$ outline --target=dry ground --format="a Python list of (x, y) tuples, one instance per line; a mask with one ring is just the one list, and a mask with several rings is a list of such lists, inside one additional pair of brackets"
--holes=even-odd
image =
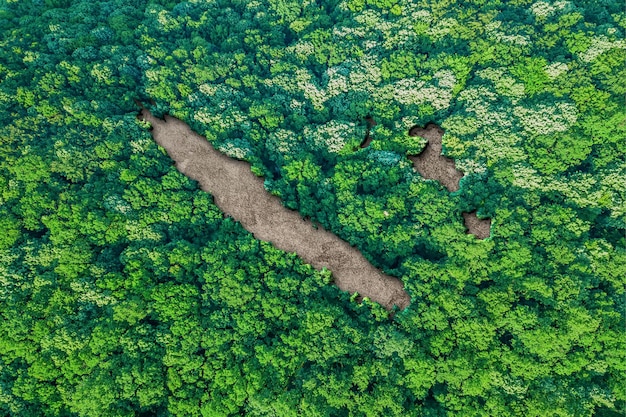
[[(424, 178), (437, 180), (451, 192), (459, 190), (459, 181), (463, 177), (463, 173), (456, 169), (454, 160), (442, 155), (442, 142), (443, 130), (434, 124), (429, 124), (424, 128), (415, 125), (409, 132), (409, 136), (419, 136), (428, 140), (428, 143), (423, 151), (418, 155), (407, 157), (412, 161), (415, 168), (420, 174)], [(489, 237), (490, 233), (491, 219), (477, 219), (475, 212), (470, 213), (462, 213), (468, 233), (475, 235), (477, 238), (482, 239)]]
[(156, 142), (166, 150), (180, 172), (199, 183), (203, 190), (212, 194), (216, 205), (226, 214), (238, 221), (258, 239), (270, 242), (279, 249), (295, 253), (318, 270), (324, 267), (332, 271), (335, 284), (341, 289), (350, 293), (356, 292), (377, 302), (389, 309), (395, 304), (402, 309), (409, 305), (410, 299), (399, 279), (384, 274), (369, 263), (358, 250), (328, 231), (314, 228), (312, 222), (301, 218), (300, 214), (283, 206), (279, 198), (266, 191), (263, 185), (263, 179), (252, 174), (249, 163), (233, 159), (215, 150), (207, 140), (194, 132), (183, 122), (167, 115), (164, 122), (143, 109), (140, 118), (149, 122), (153, 126), (152, 134)]
[(446, 157), (442, 155), (442, 142), (443, 130), (434, 124), (428, 124), (425, 128), (415, 127), (411, 128), (409, 132), (409, 136), (419, 136), (428, 140), (428, 143), (423, 151), (419, 155), (409, 156), (416, 169), (424, 178), (437, 180), (451, 192), (459, 190), (459, 182), (463, 175), (460, 171), (456, 169), (454, 161), (450, 158)]
[(468, 230), (468, 233), (475, 235), (479, 239), (487, 239), (490, 235), (491, 219), (479, 219), (474, 211), (470, 213), (462, 213), (464, 220), (465, 225)]

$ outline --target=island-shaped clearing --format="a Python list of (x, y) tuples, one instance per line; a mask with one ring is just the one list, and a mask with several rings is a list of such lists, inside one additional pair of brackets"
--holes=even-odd
[(143, 108), (139, 118), (152, 124), (152, 135), (157, 143), (164, 148), (176, 164), (176, 168), (187, 177), (197, 181), (203, 190), (212, 194), (215, 204), (227, 215), (238, 221), (259, 240), (268, 241), (281, 250), (294, 252), (306, 262), (320, 271), (324, 266), (332, 272), (335, 284), (342, 290), (352, 293), (356, 292), (390, 309), (395, 305), (402, 309), (409, 305), (410, 299), (399, 279), (384, 274), (369, 263), (358, 250), (332, 233), (314, 226), (311, 221), (302, 219), (299, 213), (283, 206), (279, 198), (265, 190), (262, 179), (251, 172), (249, 163), (231, 158), (216, 150), (206, 139), (192, 131), (184, 122), (170, 116), (165, 116), (165, 121), (158, 119)]

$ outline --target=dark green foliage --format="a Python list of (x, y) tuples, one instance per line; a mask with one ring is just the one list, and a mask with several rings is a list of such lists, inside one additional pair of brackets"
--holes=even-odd
[[(14, 416), (422, 416), (608, 416), (624, 414), (626, 357), (623, 309), (626, 271), (624, 204), (626, 58), (623, 9), (617, 1), (533, 2), (423, 0), (271, 1), (218, 0), (213, 2), (44, 0), (4, 2), (0, 12), (0, 414)], [(391, 313), (376, 304), (336, 290), (329, 271), (315, 271), (296, 257), (255, 239), (213, 204), (212, 198), (179, 172), (136, 118), (138, 99), (158, 115), (169, 113), (186, 121), (215, 145), (250, 163), (266, 178), (266, 188), (291, 206), (354, 245), (376, 266), (402, 279), (413, 303), (404, 311)], [(444, 127), (443, 149), (465, 173), (459, 192), (449, 193), (435, 181), (423, 181), (404, 156), (420, 152), (425, 141), (408, 135), (409, 127), (434, 122)], [(460, 213), (474, 210), (493, 219), (490, 238), (482, 241), (466, 234)], [(366, 131), (371, 116), (371, 146), (358, 148)]]

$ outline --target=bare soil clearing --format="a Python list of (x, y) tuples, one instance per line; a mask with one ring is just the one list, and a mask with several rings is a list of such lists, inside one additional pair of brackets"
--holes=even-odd
[(442, 155), (442, 142), (443, 130), (434, 124), (428, 124), (424, 129), (416, 126), (410, 129), (409, 136), (419, 136), (428, 140), (428, 143), (423, 151), (418, 155), (408, 157), (413, 163), (415, 168), (424, 178), (437, 180), (451, 192), (459, 190), (459, 181), (463, 177), (463, 173), (456, 169), (454, 160)]
[(226, 214), (238, 221), (258, 239), (270, 242), (279, 249), (295, 253), (319, 271), (323, 266), (332, 271), (335, 284), (341, 289), (350, 293), (356, 292), (390, 309), (395, 305), (402, 309), (409, 305), (410, 299), (399, 279), (384, 274), (369, 263), (358, 250), (328, 231), (314, 228), (312, 221), (302, 219), (299, 213), (283, 206), (279, 198), (266, 191), (263, 185), (263, 179), (253, 174), (248, 163), (231, 158), (214, 149), (206, 139), (192, 131), (184, 122), (166, 115), (164, 122), (143, 109), (139, 117), (152, 125), (152, 135), (157, 143), (162, 146), (176, 163), (176, 168), (186, 176), (199, 182), (202, 189), (212, 194), (216, 205)]
[(464, 220), (465, 225), (468, 230), (468, 233), (473, 234), (476, 238), (480, 239), (484, 239), (490, 237), (491, 219), (479, 219), (474, 211), (470, 213), (462, 213)]
[[(408, 156), (415, 168), (424, 178), (437, 180), (451, 192), (459, 190), (459, 184), (460, 180), (463, 176), (462, 172), (456, 169), (454, 160), (442, 155), (442, 142), (443, 130), (434, 124), (430, 123), (424, 128), (417, 126), (412, 127), (409, 131), (409, 136), (419, 136), (428, 140), (428, 143), (423, 151), (418, 155)], [(479, 239), (484, 239), (490, 236), (491, 219), (478, 219), (474, 211), (471, 213), (462, 213), (468, 233), (475, 235)]]

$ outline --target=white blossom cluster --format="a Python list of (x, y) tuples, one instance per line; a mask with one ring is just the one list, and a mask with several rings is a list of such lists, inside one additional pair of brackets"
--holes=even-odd
[(456, 85), (457, 81), (455, 74), (451, 70), (441, 70), (435, 72), (434, 77), (439, 87), (451, 89)]
[(532, 4), (530, 8), (531, 12), (537, 20), (542, 20), (558, 11), (564, 10), (568, 6), (570, 2), (564, 1), (558, 1), (550, 3), (545, 1), (539, 1), (533, 4)]
[(315, 50), (313, 43), (303, 40), (301, 40), (293, 45), (286, 48), (287, 53), (295, 55), (298, 59), (302, 60), (306, 60), (310, 56), (314, 54)]
[(606, 173), (600, 181), (601, 191), (604, 193), (611, 195), (612, 205), (613, 209), (611, 215), (613, 217), (626, 217), (626, 177), (623, 170), (616, 169), (611, 172)]
[[(302, 93), (306, 99), (312, 103), (314, 109), (321, 110), (327, 105), (328, 100), (347, 94), (353, 91), (366, 91), (370, 93), (377, 91), (379, 85), (382, 81), (382, 75), (378, 56), (371, 54), (365, 54), (358, 61), (348, 60), (339, 65), (327, 69), (321, 80), (321, 86), (316, 82), (310, 72), (304, 69), (298, 69), (294, 75), (280, 74), (271, 79), (264, 81), (267, 86), (279, 88), (288, 93)], [(390, 98), (394, 95), (390, 93)]]
[(569, 69), (568, 65), (566, 63), (558, 62), (553, 62), (555, 63), (548, 64), (544, 69), (545, 73), (552, 79), (556, 78), (560, 75), (568, 71)]
[(380, 70), (377, 65), (376, 59), (367, 55), (358, 62), (349, 60), (337, 66), (329, 68), (324, 75), (322, 80), (324, 84), (323, 92), (328, 99), (354, 91), (361, 91), (366, 90), (370, 92), (376, 90), (376, 85), (382, 78)]
[(199, 106), (203, 104), (204, 102), (204, 95), (199, 92), (194, 92), (187, 96), (187, 102), (193, 106)]
[(247, 2), (246, 7), (247, 9), (254, 10), (260, 9), (263, 5), (260, 1), (254, 0)]
[[(48, 351), (52, 349), (57, 349), (68, 355), (72, 355), (75, 352), (85, 347), (86, 343), (86, 337), (73, 330), (60, 326), (62, 318), (60, 317), (50, 320), (60, 327), (54, 332), (49, 332), (42, 337), (40, 343), (44, 351)], [(54, 355), (52, 361), (55, 366), (59, 366), (60, 362)]]
[(141, 54), (136, 58), (136, 62), (139, 67), (147, 71), (151, 66), (155, 65), (157, 61), (151, 56), (146, 54)]
[(123, 125), (124, 124), (123, 120), (117, 119), (117, 120), (110, 118), (105, 118), (102, 122), (101, 126), (106, 132), (110, 134), (111, 133), (117, 128), (124, 128)]
[(293, 112), (293, 113), (305, 115), (305, 110), (304, 105), (305, 103), (295, 99), (291, 99), (289, 103), (289, 107)]
[(611, 40), (604, 35), (600, 35), (593, 38), (590, 47), (583, 53), (579, 54), (579, 58), (584, 62), (588, 63), (592, 61), (605, 52), (611, 49), (615, 48), (622, 49), (626, 49), (626, 41), (622, 39), (616, 40)]
[[(26, 285), (22, 276), (21, 273), (16, 273), (14, 268), (10, 268), (10, 265), (20, 256), (16, 251), (12, 251), (5, 249), (0, 250), (0, 297), (5, 300), (18, 284), (24, 291)], [(0, 398), (2, 398), (2, 393), (0, 390)], [(2, 200), (0, 196), (0, 203)]]
[[(383, 43), (383, 47), (387, 49), (405, 48), (410, 45), (411, 45), (415, 34), (415, 30), (403, 28), (393, 32), (387, 37)], [(406, 27), (411, 27), (410, 25)]]
[(498, 31), (493, 34), (494, 39), (498, 42), (512, 44), (521, 46), (525, 46), (529, 44), (529, 40), (528, 37), (519, 34), (513, 35), (508, 35), (503, 32)]
[(363, 46), (366, 51), (370, 51), (378, 47), (379, 45), (379, 43), (377, 41), (373, 40), (367, 40), (363, 42)]
[(513, 167), (513, 176), (514, 178), (512, 182), (513, 185), (521, 188), (532, 189), (540, 188), (542, 184), (542, 176), (537, 174), (537, 171), (531, 167), (525, 164), (515, 164)]
[(243, 99), (244, 94), (240, 91), (233, 88), (223, 83), (214, 85), (208, 84), (202, 84), (199, 89), (206, 97), (210, 99), (211, 107), (216, 108), (223, 111), (231, 107), (231, 103), (236, 102), (239, 100)]
[(494, 385), (500, 388), (509, 395), (513, 395), (517, 397), (523, 397), (528, 390), (529, 385), (525, 380), (520, 377), (515, 377), (508, 374), (503, 374), (496, 371), (490, 372), (491, 382), (492, 380)]
[(199, 85), (198, 89), (206, 96), (214, 96), (216, 93), (218, 89), (218, 85), (214, 84), (204, 83), (200, 85)]
[(394, 100), (403, 105), (417, 105), (430, 104), (435, 110), (441, 110), (449, 107), (453, 96), (452, 89), (456, 83), (456, 78), (452, 72), (447, 70), (443, 70), (436, 73), (432, 82), (439, 85), (438, 87), (434, 85), (429, 85), (425, 82), (414, 78), (408, 78), (387, 84), (375, 90), (375, 95), (384, 100)]
[(487, 68), (480, 70), (476, 71), (476, 75), (481, 78), (485, 80), (488, 80), (494, 82), (503, 76), (505, 69), (503, 68), (499, 68), (489, 67), (491, 68)]
[(511, 128), (514, 124), (514, 120), (508, 112), (508, 108), (504, 109), (500, 107), (491, 107), (488, 113), (484, 114), (480, 120), (484, 126), (488, 127), (493, 126), (493, 128), (497, 130), (505, 128)]
[(382, 80), (382, 73), (380, 67), (380, 59), (375, 55), (369, 54), (361, 57), (358, 63), (351, 67), (349, 75), (350, 83), (353, 85), (372, 92)]
[(479, 162), (473, 159), (455, 159), (455, 167), (466, 175), (473, 174), (471, 173), (479, 174), (484, 172), (487, 170), (486, 165)]
[(390, 33), (394, 26), (394, 23), (383, 18), (380, 12), (372, 9), (368, 9), (354, 16), (354, 20), (366, 29), (370, 30), (374, 29), (386, 35)]
[(607, 207), (611, 211), (610, 216), (613, 218), (618, 218), (626, 216), (626, 204), (624, 192), (626, 188), (626, 178), (620, 168), (601, 173), (595, 177), (587, 173), (577, 173), (568, 178), (557, 178), (544, 177), (544, 185), (540, 188), (542, 192), (558, 191), (578, 205), (582, 207)]
[(133, 153), (143, 153), (145, 152), (153, 146), (154, 142), (154, 141), (148, 138), (137, 138), (139, 139), (134, 139), (129, 142)]
[(426, 98), (421, 93), (426, 84), (425, 82), (417, 79), (403, 79), (392, 83), (390, 83), (382, 87), (380, 95), (387, 99), (394, 99), (400, 103), (408, 105), (413, 104), (422, 104)]
[(503, 22), (499, 20), (494, 20), (485, 25), (485, 29), (487, 33), (491, 33), (496, 31), (497, 29), (501, 27)]
[[(295, 77), (284, 74), (269, 81), (266, 84), (274, 86), (278, 86), (283, 88), (289, 92), (295, 92), (299, 90), (304, 94), (305, 98), (311, 102), (316, 110), (321, 110), (324, 108), (324, 104), (328, 99), (328, 97), (325, 90), (317, 86), (312, 80), (313, 78), (310, 72), (304, 69), (298, 69), (296, 72)], [(294, 90), (293, 86), (297, 87)]]
[(491, 22), (485, 26), (486, 32), (497, 42), (513, 44), (517, 45), (524, 46), (529, 44), (529, 39), (523, 35), (515, 34), (508, 34), (504, 32), (506, 31), (499, 30), (502, 25), (502, 21), (496, 20)]
[(251, 143), (244, 139), (236, 138), (227, 141), (217, 146), (218, 150), (223, 153), (233, 158), (244, 160), (248, 160), (252, 155)]
[(326, 81), (326, 91), (328, 98), (333, 97), (343, 93), (347, 93), (350, 89), (348, 83), (348, 77), (345, 75), (350, 73), (349, 69), (342, 65), (329, 68), (326, 72), (324, 77)]
[(479, 71), (475, 74), (484, 79), (492, 82), (497, 93), (510, 98), (512, 103), (515, 104), (525, 95), (525, 89), (524, 84), (519, 82), (514, 78), (506, 74), (506, 70), (503, 68), (488, 68)]
[(341, 27), (334, 27), (332, 32), (333, 36), (342, 37), (342, 38), (350, 35), (359, 38), (364, 38), (367, 36), (367, 32), (366, 28), (360, 26), (352, 27), (343, 26)]
[[(537, 189), (543, 192), (558, 191), (571, 200), (582, 207), (607, 207), (607, 201), (613, 217), (626, 215), (626, 208), (624, 192), (626, 188), (626, 178), (619, 169), (608, 172), (602, 173), (599, 180), (588, 174), (580, 173), (568, 178), (544, 176), (528, 165), (528, 157), (519, 143), (525, 139), (526, 134), (518, 134), (511, 131), (511, 127), (504, 127), (497, 124), (481, 125), (482, 129), (473, 139), (470, 145), (476, 149), (473, 159), (456, 159), (457, 168), (467, 174), (484, 172), (485, 168), (479, 161), (484, 159), (490, 162), (501, 160), (506, 160), (513, 168), (513, 185), (528, 189)], [(475, 132), (478, 121), (467, 118), (463, 119), (459, 120), (451, 118), (442, 125), (446, 131), (446, 138), (451, 134)], [(560, 108), (566, 112), (574, 106), (567, 103), (560, 103)], [(575, 119), (570, 115), (569, 123), (573, 123)], [(468, 127), (463, 126), (463, 120), (469, 123)], [(555, 116), (565, 119), (561, 113)], [(544, 108), (540, 114), (546, 113)]]
[(319, 149), (324, 149), (332, 153), (338, 153), (345, 145), (349, 139), (353, 136), (356, 129), (356, 124), (332, 120), (324, 125), (310, 126), (305, 126), (303, 135), (307, 141)]
[[(238, 127), (248, 121), (248, 116), (242, 112), (237, 108), (229, 108), (226, 110), (222, 109), (223, 113), (219, 111), (220, 109), (215, 109), (204, 107), (195, 112), (193, 118), (199, 122), (209, 125), (216, 125), (224, 129), (230, 129)], [(216, 113), (215, 110), (219, 110)]]
[(481, 86), (472, 86), (460, 92), (459, 96), (459, 100), (467, 102), (466, 106), (470, 106), (475, 103), (492, 103), (497, 101), (498, 97), (496, 93), (490, 89), (485, 86), (479, 85)]
[(459, 25), (458, 20), (451, 18), (444, 18), (436, 21), (435, 25), (429, 28), (426, 33), (435, 40), (441, 39), (450, 33), (452, 29)]
[(433, 20), (433, 17), (431, 12), (425, 9), (416, 9), (406, 13), (409, 21), (413, 22), (413, 23), (417, 22), (421, 22), (431, 24)]
[(592, 174), (586, 173), (580, 173), (568, 178), (555, 178), (548, 180), (546, 185), (541, 189), (544, 191), (551, 191), (553, 190), (561, 192), (566, 196), (582, 206), (597, 206), (597, 202), (601, 196), (597, 189), (597, 181)]
[(468, 144), (477, 149), (474, 155), (477, 160), (486, 160), (488, 165), (496, 161), (506, 160), (510, 163), (527, 161), (527, 157), (522, 149), (518, 145), (521, 139), (520, 136), (513, 133), (509, 129), (496, 126), (485, 126), (481, 132)]
[(299, 91), (299, 87), (298, 84), (294, 83), (294, 77), (291, 75), (282, 73), (277, 75), (272, 78), (264, 79), (263, 82), (266, 86), (278, 88), (290, 93), (295, 93)]
[(422, 90), (420, 95), (423, 99), (422, 103), (427, 103), (431, 105), (436, 110), (441, 110), (445, 109), (449, 107), (453, 97), (451, 89), (444, 89), (433, 87), (429, 87)]
[(204, 109), (200, 109), (193, 115), (194, 119), (200, 122), (205, 124), (209, 124), (209, 125), (215, 122), (219, 119), (219, 116), (214, 114), (210, 111), (210, 110), (202, 108)]
[(295, 135), (293, 131), (282, 129), (276, 129), (270, 133), (266, 140), (266, 146), (271, 152), (285, 155), (293, 151), (297, 143), (293, 140)]
[(528, 132), (535, 135), (539, 134), (544, 135), (567, 131), (570, 127), (576, 123), (577, 117), (577, 110), (575, 105), (571, 103), (560, 102), (550, 106), (542, 104), (536, 106), (532, 108), (527, 108), (518, 106), (513, 108), (513, 112), (518, 119), (522, 127)]
[(328, 99), (325, 90), (321, 89), (315, 84), (310, 82), (306, 82), (299, 85), (302, 90), (305, 97), (310, 100), (315, 110), (324, 110), (324, 104)]
[(240, 111), (237, 107), (233, 107), (231, 103), (240, 100), (242, 93), (225, 84), (214, 85), (212, 84), (203, 84), (199, 86), (200, 92), (206, 97), (195, 97), (191, 99), (196, 103), (201, 102), (206, 104), (207, 100), (209, 104), (198, 108), (195, 112), (194, 119), (202, 123), (210, 125), (218, 125), (223, 128), (229, 129), (245, 123), (248, 119), (247, 115)]
[(502, 128), (512, 126), (512, 121), (510, 116), (507, 112), (493, 105), (498, 99), (497, 93), (485, 86), (478, 86), (476, 87), (471, 87), (463, 91), (459, 95), (459, 100), (464, 102), (465, 108), (468, 113), (474, 113), (474, 117), (481, 126), (488, 126), (493, 125)]

